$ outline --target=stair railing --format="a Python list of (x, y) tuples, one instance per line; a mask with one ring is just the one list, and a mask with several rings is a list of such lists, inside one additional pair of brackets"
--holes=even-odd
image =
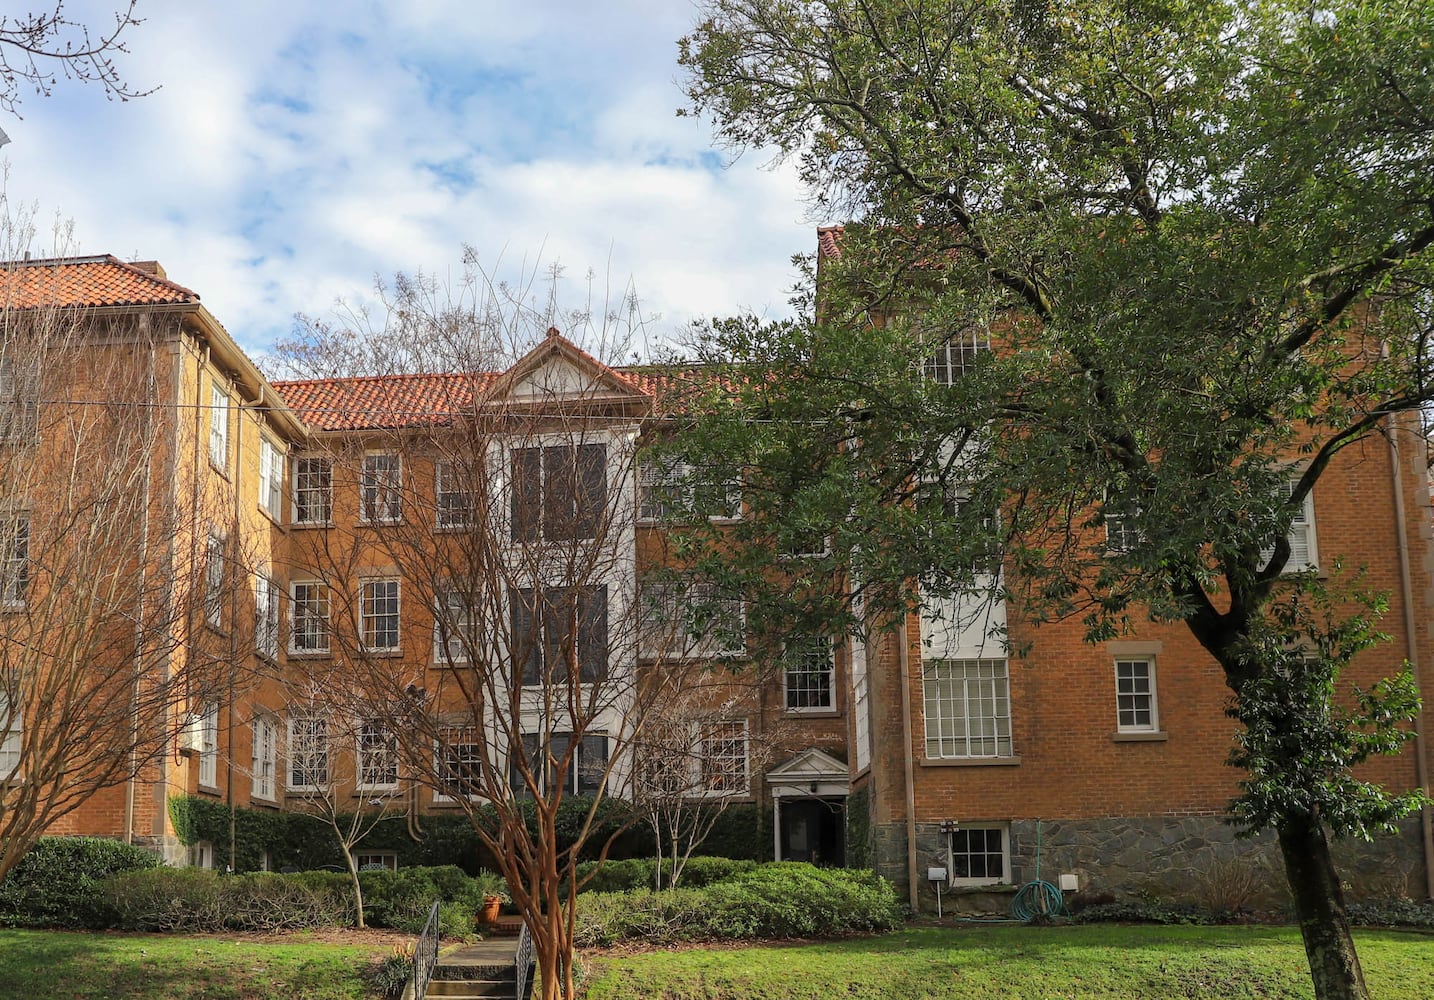
[(527, 1000), (529, 989), (529, 972), (532, 962), (532, 948), (533, 944), (530, 930), (525, 919), (521, 926), (515, 952), (516, 1000)]
[(426, 922), (415, 946), (413, 962), (413, 979), (415, 1000), (422, 1000), (426, 995), (426, 991), (437, 967), (439, 946), (439, 903), (435, 902), (431, 908)]

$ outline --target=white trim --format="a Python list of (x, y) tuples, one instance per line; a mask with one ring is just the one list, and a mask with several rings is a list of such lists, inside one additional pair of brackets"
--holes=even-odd
[(255, 717), (251, 725), (252, 732), (251, 751), (251, 799), (256, 798), (273, 801), (276, 796), (278, 722), (272, 715), (261, 713)]
[(272, 661), (277, 660), (280, 647), (280, 587), (265, 568), (255, 572), (255, 650), (258, 655)]
[(285, 450), (277, 446), (266, 437), (261, 437), (260, 444), (258, 494), (258, 506), (273, 519), (281, 521), (283, 514), (283, 487)]
[[(835, 651), (830, 636), (810, 636), (794, 640), (784, 645), (782, 679), (783, 711), (787, 714), (831, 713), (837, 709)], [(826, 678), (825, 687), (826, 698), (822, 704), (793, 704), (794, 698), (801, 702), (820, 694), (821, 683), (816, 680), (824, 673)], [(805, 693), (802, 687), (792, 690), (791, 683), (793, 673), (808, 677)], [(816, 662), (819, 645), (823, 647), (825, 655), (825, 669), (820, 668)], [(799, 647), (796, 654), (804, 658), (801, 662), (794, 664), (788, 659), (793, 647)], [(800, 649), (803, 644), (810, 645), (810, 649)], [(811, 663), (806, 662), (806, 657), (811, 657)]]
[[(1119, 733), (1159, 732), (1159, 722), (1155, 659), (1151, 656), (1121, 656), (1114, 659), (1117, 729)], [(1122, 691), (1122, 666), (1131, 668), (1144, 667), (1144, 677), (1139, 676), (1140, 671), (1133, 669), (1127, 671), (1128, 690)], [(1148, 721), (1144, 723), (1136, 721), (1125, 722), (1125, 718), (1137, 719), (1142, 712), (1148, 715)], [(1143, 698), (1145, 702), (1143, 709), (1140, 702)]]
[[(946, 848), (950, 886), (974, 886), (1012, 884), (1010, 853), (1010, 824), (1002, 822), (973, 822), (946, 829)], [(958, 839), (964, 840), (964, 849), (959, 856), (966, 861), (961, 867), (970, 870), (970, 862), (976, 859), (976, 866), (988, 866), (990, 858), (996, 855), (996, 851), (990, 849), (989, 839), (991, 832), (999, 835), (999, 863), (1001, 867), (1001, 874), (997, 876), (985, 875), (957, 875), (958, 855), (956, 848)], [(973, 844), (970, 834), (980, 831), (984, 833), (984, 844)]]
[(219, 704), (212, 702), (207, 702), (202, 705), (199, 713), (200, 751), (198, 756), (197, 775), (198, 784), (205, 788), (218, 788), (218, 754)]
[(1008, 661), (1004, 658), (954, 658), (924, 661), (922, 665), (924, 748), (927, 759), (997, 759), (1014, 757), (1014, 747)]
[[(288, 648), (291, 655), (329, 655), (332, 643), (332, 590), (323, 580), (297, 580), (290, 583), (290, 608), (288, 633), (289, 637)], [(315, 646), (301, 646), (296, 642), (301, 622), (298, 612), (301, 605), (298, 596), (299, 588), (314, 588), (314, 593), (305, 598), (304, 605), (322, 606), (322, 615), (314, 614), (306, 615), (302, 623), (321, 623), (321, 627), (306, 629), (304, 634), (314, 636)]]
[(222, 386), (217, 376), (211, 383), (209, 446), (209, 459), (211, 466), (222, 472), (227, 472), (228, 464), (228, 415), (230, 399), (227, 386)]
[[(403, 464), (401, 454), (393, 451), (375, 451), (366, 453), (362, 456), (360, 473), (359, 522), (365, 524), (396, 524), (402, 521)], [(381, 459), (386, 468), (378, 468)]]
[[(476, 641), (476, 609), (465, 601), (463, 593), (444, 589), (435, 595), (438, 607), (434, 609), (433, 648), (432, 657), (435, 665), (466, 664), (469, 660), (469, 643)], [(451, 626), (455, 627), (461, 634), (445, 634)]]
[[(398, 789), (398, 750), (396, 735), (379, 719), (364, 719), (359, 721), (355, 737), (355, 786), (357, 791), (386, 791)], [(371, 773), (380, 771), (392, 773), (393, 781), (369, 781), (365, 780)]]
[[(437, 460), (435, 464), (435, 502), (434, 525), (436, 531), (452, 531), (473, 529), (477, 519), (477, 496), (474, 490), (463, 488), (469, 484), (462, 481), (461, 475), (454, 475), (459, 464), (451, 460)], [(457, 488), (445, 488), (450, 478), (458, 479)], [(462, 514), (461, 520), (447, 520), (448, 513)], [(445, 498), (460, 498), (456, 504), (446, 503)], [(466, 503), (461, 502), (466, 497)]]
[(10, 611), (26, 608), (26, 595), (30, 579), (30, 544), (31, 522), (29, 512), (21, 511), (3, 517), (4, 533), (0, 538), (4, 550), (0, 552), (0, 609)]
[(327, 525), (332, 523), (333, 509), (333, 462), (330, 456), (315, 454), (300, 454), (292, 456), (292, 523), (298, 525)]
[[(329, 717), (321, 711), (301, 710), (290, 712), (287, 721), (288, 734), (285, 779), (286, 788), (291, 791), (323, 791), (332, 784), (332, 768)], [(322, 782), (295, 780), (295, 774), (300, 771), (307, 777), (322, 777)], [(299, 723), (306, 723), (309, 731), (302, 734), (295, 732)], [(306, 745), (302, 750), (297, 746), (301, 737)]]
[[(364, 652), (393, 653), (401, 651), (401, 579), (392, 577), (378, 577), (360, 580), (359, 603), (359, 637)], [(380, 628), (380, 623), (385, 623), (391, 618), (392, 643), (381, 645), (370, 641), (370, 622), (374, 622), (372, 638), (381, 638), (391, 630), (386, 627)], [(370, 588), (375, 588), (392, 586), (392, 595), (370, 595)], [(371, 604), (376, 608), (392, 600), (392, 611), (369, 611), (367, 606)]]
[(0, 689), (0, 732), (4, 733), (0, 741), (0, 784), (7, 779), (19, 778), (22, 774), (21, 764), (24, 751), (23, 728), (23, 716), (24, 702), (23, 695), (13, 707), (7, 693)]

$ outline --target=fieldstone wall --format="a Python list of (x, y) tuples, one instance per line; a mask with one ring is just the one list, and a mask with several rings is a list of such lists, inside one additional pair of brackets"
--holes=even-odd
[[(1286, 905), (1288, 900), (1283, 870), (1274, 836), (1268, 833), (1252, 839), (1237, 838), (1232, 828), (1217, 816), (1048, 820), (1011, 822), (1011, 880), (1015, 887), (1038, 877), (1055, 884), (1062, 873), (1078, 875), (1081, 896), (1120, 899), (1139, 897), (1197, 903), (1214, 908)], [(1335, 843), (1335, 859), (1351, 899), (1424, 896), (1424, 870), (1418, 818), (1406, 820), (1397, 834), (1372, 841), (1348, 840)], [(905, 826), (890, 823), (873, 829), (877, 872), (897, 884), (900, 896), (906, 896)], [(946, 839), (938, 824), (917, 824), (917, 844), (921, 910), (936, 910), (935, 887), (923, 881), (927, 868), (947, 866)], [(989, 890), (943, 890), (943, 909), (948, 913), (989, 914), (1009, 909), (1011, 888)]]

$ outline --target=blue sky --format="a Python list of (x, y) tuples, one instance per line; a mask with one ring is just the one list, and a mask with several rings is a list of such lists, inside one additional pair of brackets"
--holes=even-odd
[[(747, 310), (782, 316), (795, 274), (789, 257), (815, 249), (814, 225), (793, 171), (756, 152), (734, 162), (713, 146), (709, 123), (674, 115), (681, 99), (675, 44), (697, 15), (685, 0), (405, 0), (393, 3), (304, 0), (140, 0), (143, 24), (132, 32), (119, 68), (132, 87), (160, 89), (139, 101), (108, 102), (97, 88), (60, 82), (51, 98), (23, 95), (22, 120), (5, 119), (8, 203), (37, 206), (42, 225), (33, 250), (45, 254), (57, 247), (48, 223), (56, 217), (73, 222), (73, 236), (61, 250), (160, 260), (172, 279), (191, 287), (244, 347), (257, 354), (290, 331), (296, 311), (337, 320), (336, 301), (362, 307), (376, 277), (402, 270), (458, 280), (464, 245), (472, 246), (484, 271), (518, 283), (556, 262), (564, 267), (562, 297), (577, 303), (586, 296), (588, 271), (615, 296), (632, 283), (654, 344), (666, 340), (692, 318)], [(99, 21), (114, 4), (87, 0), (66, 4), (71, 16)]]

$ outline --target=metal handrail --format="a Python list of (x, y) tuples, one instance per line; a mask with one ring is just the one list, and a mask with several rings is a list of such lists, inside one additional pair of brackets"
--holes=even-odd
[(526, 919), (521, 926), (515, 953), (516, 990), (515, 994), (516, 1000), (527, 1000), (529, 988), (529, 970), (532, 963), (532, 937)]
[(439, 903), (435, 902), (431, 908), (426, 922), (415, 946), (413, 962), (414, 999), (421, 1000), (425, 997), (427, 988), (435, 972), (438, 960), (439, 942)]

